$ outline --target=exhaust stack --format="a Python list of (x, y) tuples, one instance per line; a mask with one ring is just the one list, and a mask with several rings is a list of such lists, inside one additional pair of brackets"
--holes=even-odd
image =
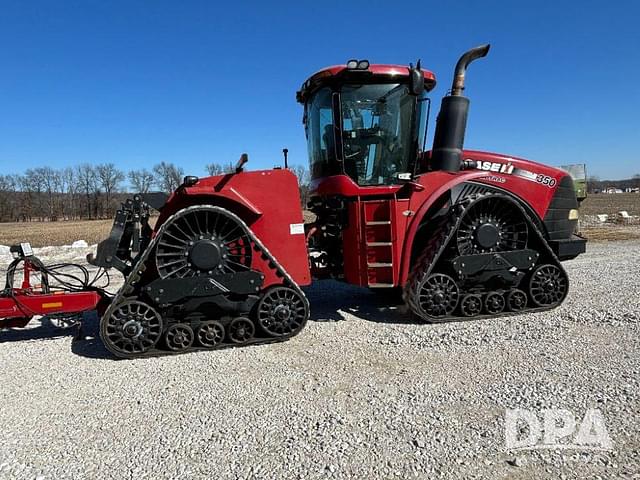
[(462, 154), (470, 100), (462, 95), (465, 85), (466, 70), (471, 62), (487, 55), (491, 45), (487, 44), (472, 49), (463, 54), (457, 62), (450, 95), (443, 98), (440, 111), (438, 115), (431, 157), (431, 169), (455, 172), (461, 170), (462, 160)]

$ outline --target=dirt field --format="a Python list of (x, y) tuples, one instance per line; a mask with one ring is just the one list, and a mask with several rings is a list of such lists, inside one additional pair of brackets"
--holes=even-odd
[(38, 222), (0, 223), (0, 245), (11, 245), (22, 242), (30, 242), (35, 247), (69, 245), (78, 240), (86, 240), (89, 245), (97, 243), (108, 236), (113, 220), (96, 220), (94, 221)]
[[(0, 245), (11, 245), (23, 242), (30, 242), (33, 247), (69, 245), (78, 240), (84, 240), (90, 245), (94, 245), (107, 238), (113, 223), (112, 219), (105, 220), (64, 221), (56, 222), (30, 222), (0, 223)], [(152, 215), (149, 223), (153, 226), (157, 217)]]
[(588, 239), (589, 242), (601, 242), (616, 241), (640, 239), (640, 226), (627, 226), (607, 224), (606, 225), (595, 227), (589, 227), (582, 230), (580, 234)]
[(583, 215), (590, 215), (605, 214), (612, 215), (625, 210), (631, 215), (640, 215), (640, 194), (632, 193), (625, 193), (621, 194), (590, 194), (582, 203), (580, 207), (580, 213)]

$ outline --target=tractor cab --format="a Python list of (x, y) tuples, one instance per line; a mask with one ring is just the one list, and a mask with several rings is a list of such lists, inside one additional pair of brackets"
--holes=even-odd
[[(421, 70), (419, 66), (371, 65), (365, 60), (352, 60), (345, 65), (326, 68), (311, 76), (297, 94), (297, 100), (305, 106), (303, 120), (308, 146), (311, 179), (309, 208), (317, 217), (308, 242), (313, 275), (318, 278), (329, 276), (343, 279), (350, 283), (369, 286), (393, 286), (397, 284), (397, 259), (400, 253), (392, 243), (395, 216), (400, 204), (394, 203), (395, 193), (413, 178), (426, 125), (426, 93), (435, 87), (435, 76), (430, 72)], [(406, 210), (406, 199), (401, 202)]]
[(308, 145), (311, 178), (317, 184), (320, 179), (344, 174), (360, 187), (397, 185), (412, 178), (419, 149), (422, 144), (426, 114), (425, 92), (432, 90), (435, 85), (435, 78), (432, 72), (421, 70), (419, 66), (371, 65), (365, 60), (359, 61), (353, 60), (342, 66), (329, 67), (311, 76), (297, 94), (297, 100), (305, 106), (303, 119)]

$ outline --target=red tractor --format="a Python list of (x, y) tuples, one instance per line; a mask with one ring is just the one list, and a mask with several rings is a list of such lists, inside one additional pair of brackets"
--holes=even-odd
[[(470, 100), (464, 96), (466, 66), (488, 53), (488, 45), (469, 50), (457, 63), (451, 93), (442, 100), (432, 151), (424, 151), (429, 102), (426, 94), (435, 87), (435, 75), (417, 66), (373, 65), (363, 60), (323, 69), (305, 81), (296, 98), (303, 106), (312, 180), (310, 208), (318, 219), (305, 227), (296, 177), (287, 169), (243, 172), (244, 155), (233, 174), (205, 178), (189, 177), (166, 201), (136, 196), (118, 211), (110, 238), (101, 243), (92, 264), (121, 270), (126, 280), (102, 316), (100, 330), (105, 346), (118, 357), (130, 357), (286, 340), (302, 330), (309, 317), (309, 304), (301, 288), (315, 278), (334, 278), (368, 288), (401, 291), (407, 306), (421, 319), (432, 322), (500, 316), (551, 309), (561, 304), (568, 292), (568, 277), (560, 262), (585, 252), (585, 240), (574, 234), (579, 209), (571, 177), (561, 170), (511, 156), (462, 149)], [(149, 204), (162, 212), (153, 229), (148, 224)]]

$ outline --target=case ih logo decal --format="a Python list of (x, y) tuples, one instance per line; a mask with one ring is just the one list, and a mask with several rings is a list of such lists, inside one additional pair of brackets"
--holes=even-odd
[(514, 166), (510, 163), (505, 163), (507, 164), (495, 162), (483, 161), (478, 160), (476, 163), (476, 168), (481, 170), (494, 172), (499, 173), (511, 174), (514, 170)]
[[(539, 174), (523, 169), (515, 167), (511, 162), (505, 163), (476, 160), (471, 160), (476, 163), (476, 168), (480, 170), (516, 176), (534, 182), (541, 184), (550, 188), (555, 186), (557, 182), (554, 178), (543, 174)], [(497, 177), (489, 174), (485, 179), (497, 182), (504, 183), (505, 179), (501, 177)]]

